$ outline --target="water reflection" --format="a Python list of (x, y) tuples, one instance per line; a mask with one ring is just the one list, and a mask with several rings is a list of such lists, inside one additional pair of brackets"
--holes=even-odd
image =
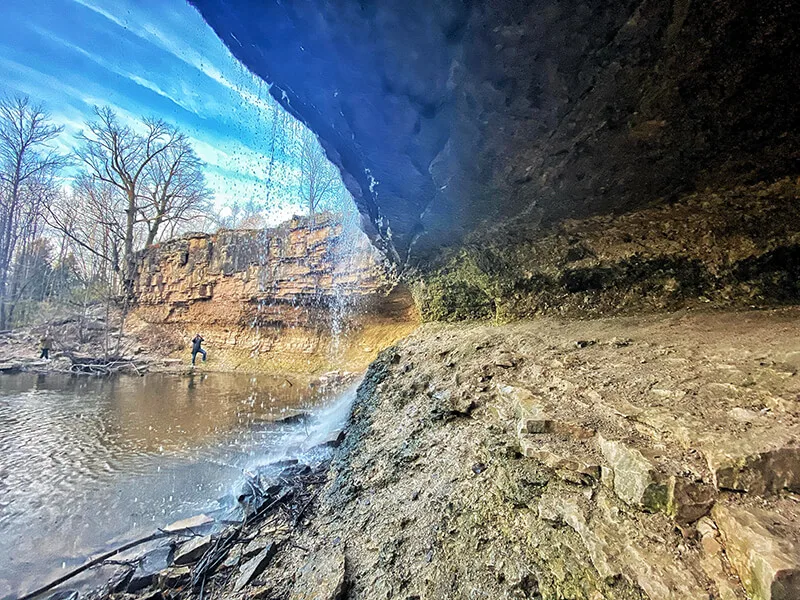
[(151, 532), (154, 527), (207, 508), (213, 499), (225, 495), (236, 480), (238, 472), (276, 445), (275, 427), (267, 425), (290, 409), (314, 407), (325, 399), (313, 395), (307, 387), (284, 379), (218, 374), (197, 374), (186, 377), (160, 375), (103, 379), (24, 375), (0, 377), (0, 591), (19, 592), (58, 573), (63, 561), (67, 566), (79, 563), (89, 552), (111, 547), (117, 542)]

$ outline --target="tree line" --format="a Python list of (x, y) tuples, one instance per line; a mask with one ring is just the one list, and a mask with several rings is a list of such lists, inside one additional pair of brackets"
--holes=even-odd
[[(27, 320), (38, 302), (56, 299), (82, 307), (99, 300), (121, 303), (124, 315), (133, 290), (138, 250), (190, 230), (208, 231), (221, 227), (263, 227), (270, 198), (233, 203), (227, 207), (216, 207), (204, 173), (205, 165), (196, 154), (187, 135), (162, 119), (144, 118), (129, 126), (110, 107), (98, 107), (76, 138), (72, 152), (58, 153), (56, 141), (63, 133), (63, 127), (54, 122), (44, 108), (24, 96), (0, 98), (0, 331)], [(343, 209), (351, 203), (334, 166), (327, 160), (314, 135), (276, 112), (273, 123), (268, 175), (272, 178), (278, 141), (293, 137), (300, 176), (297, 198), (311, 215), (324, 208)]]

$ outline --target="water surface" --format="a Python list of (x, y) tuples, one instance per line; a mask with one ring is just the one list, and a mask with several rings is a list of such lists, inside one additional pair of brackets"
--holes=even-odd
[[(319, 410), (327, 399), (303, 385), (283, 379), (235, 374), (196, 374), (192, 376), (153, 375), (104, 379), (71, 376), (24, 374), (0, 377), (0, 596), (24, 593), (82, 563), (88, 556), (145, 535), (177, 519), (221, 507), (217, 500), (230, 494), (245, 470), (286, 452), (288, 425), (277, 425), (272, 421), (298, 409)], [(291, 437), (294, 442), (313, 433), (296, 427)], [(335, 418), (343, 420), (341, 405)]]

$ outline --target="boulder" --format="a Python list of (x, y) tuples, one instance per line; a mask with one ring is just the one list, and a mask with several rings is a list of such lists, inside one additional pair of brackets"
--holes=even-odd
[(800, 535), (795, 515), (788, 515), (753, 507), (740, 507), (729, 501), (715, 504), (712, 513), (724, 541), (726, 555), (752, 600), (795, 600), (800, 598)]
[(679, 476), (670, 476), (668, 483), (668, 498), (667, 513), (674, 518), (677, 523), (686, 524), (694, 522), (708, 514), (716, 499), (716, 491), (712, 486), (700, 481), (692, 481)]

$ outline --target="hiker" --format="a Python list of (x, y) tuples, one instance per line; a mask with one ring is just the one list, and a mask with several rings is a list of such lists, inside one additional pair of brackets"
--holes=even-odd
[(49, 353), (52, 347), (53, 341), (51, 336), (49, 330), (46, 330), (44, 334), (40, 339), (40, 347), (41, 353), (39, 357), (41, 359), (49, 360)]
[(194, 367), (195, 363), (196, 357), (198, 353), (202, 354), (202, 359), (205, 363), (207, 356), (207, 352), (200, 347), (204, 339), (198, 332), (192, 341), (192, 364)]

